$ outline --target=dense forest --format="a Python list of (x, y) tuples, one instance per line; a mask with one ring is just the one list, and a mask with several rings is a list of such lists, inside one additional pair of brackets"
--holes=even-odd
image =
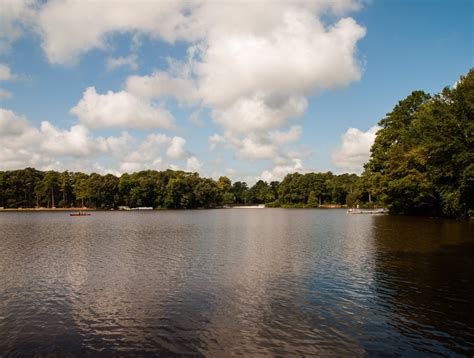
[(474, 68), (466, 76), (462, 76), (453, 88), (446, 87), (440, 93), (433, 96), (421, 91), (414, 91), (406, 98), (398, 103), (386, 117), (379, 121), (381, 128), (378, 132), (372, 148), (370, 161), (366, 164), (361, 180), (368, 184), (367, 188), (375, 198), (389, 207), (392, 213), (412, 215), (426, 215), (459, 218), (474, 217)]
[(358, 176), (353, 174), (334, 175), (330, 173), (288, 174), (283, 181), (267, 183), (261, 180), (249, 188), (245, 182), (232, 182), (228, 177), (221, 177), (216, 181), (212, 179), (200, 177), (198, 173), (168, 170), (159, 172), (152, 170), (123, 175), (119, 177), (110, 174), (106, 175), (48, 171), (44, 172), (28, 168), (20, 170), (0, 172), (0, 207), (12, 208), (45, 207), (90, 207), (104, 209), (116, 208), (119, 206), (181, 209), (198, 208), (211, 208), (234, 204), (259, 204), (264, 203), (275, 206), (301, 206), (316, 207), (323, 204), (352, 204), (360, 196), (357, 191)]
[(11, 171), (0, 171), (0, 207), (10, 208), (51, 207), (89, 207), (103, 209), (115, 208), (119, 206), (181, 209), (198, 208), (212, 208), (235, 204), (265, 204), (276, 207), (316, 207), (326, 204), (373, 206), (387, 206), (393, 214), (427, 215), (457, 218), (474, 217), (474, 69), (462, 77), (453, 88), (445, 88), (438, 94), (432, 96), (422, 91), (415, 91), (399, 102), (387, 116), (379, 121), (380, 129), (371, 150), (371, 156), (361, 176), (350, 174), (335, 175), (331, 172), (323, 173), (289, 174), (280, 182), (267, 183), (261, 180), (251, 187), (240, 181), (233, 183), (225, 176), (216, 180), (200, 177), (198, 173), (168, 170), (160, 171), (149, 170), (120, 176), (49, 171), (45, 172), (29, 168)]

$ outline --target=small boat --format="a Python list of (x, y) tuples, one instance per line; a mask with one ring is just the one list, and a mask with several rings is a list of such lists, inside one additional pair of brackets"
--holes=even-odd
[(78, 213), (71, 213), (68, 215), (73, 216), (91, 216), (91, 214), (89, 213), (87, 213), (83, 211), (79, 211)]

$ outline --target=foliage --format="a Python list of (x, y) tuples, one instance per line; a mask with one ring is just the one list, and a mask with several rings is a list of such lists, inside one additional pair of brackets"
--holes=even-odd
[(381, 128), (371, 149), (371, 159), (365, 166), (365, 171), (362, 176), (365, 187), (372, 191), (378, 198), (386, 203), (394, 214), (406, 214), (431, 215), (458, 218), (468, 218), (474, 207), (473, 189), (474, 177), (474, 70), (470, 70), (466, 76), (462, 76), (454, 88), (445, 88), (437, 95), (431, 96), (421, 91), (415, 91), (395, 106), (394, 110), (379, 122)]
[(168, 170), (159, 172), (151, 170), (129, 174), (125, 173), (119, 177), (109, 174), (103, 176), (96, 173), (91, 174), (64, 172), (60, 173), (52, 171), (43, 172), (29, 168), (22, 170), (0, 172), (0, 205), (8, 208), (25, 207), (91, 207), (103, 209), (117, 208), (119, 206), (140, 207), (141, 206), (170, 209), (213, 208), (236, 204), (264, 204), (279, 207), (316, 207), (324, 203), (345, 204), (347, 195), (362, 192), (358, 187), (359, 178), (353, 174), (334, 175), (329, 173), (288, 174), (281, 183), (275, 181), (270, 184), (260, 179), (250, 189), (245, 182), (232, 182), (228, 177), (221, 177), (216, 181), (209, 178), (202, 178), (196, 173)]

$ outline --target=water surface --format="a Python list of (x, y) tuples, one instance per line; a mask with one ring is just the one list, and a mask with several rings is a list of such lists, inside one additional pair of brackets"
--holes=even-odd
[(221, 356), (233, 354), (256, 355), (332, 355), (343, 356), (436, 354), (455, 356), (473, 355), (474, 349), (474, 223), (436, 219), (346, 214), (344, 210), (228, 209), (224, 210), (138, 212), (95, 212), (89, 217), (71, 217), (66, 213), (0, 213), (0, 355), (48, 354), (91, 355), (160, 354)]

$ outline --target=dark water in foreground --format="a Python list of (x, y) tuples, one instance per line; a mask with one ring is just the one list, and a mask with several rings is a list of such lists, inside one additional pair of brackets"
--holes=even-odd
[(379, 355), (473, 355), (474, 348), (474, 223), (431, 219), (346, 214), (343, 210), (230, 209), (226, 210), (139, 212), (98, 212), (89, 217), (71, 217), (65, 213), (1, 213), (0, 218), (0, 355), (63, 354), (72, 355), (97, 354), (112, 355), (180, 354), (221, 356), (233, 354), (258, 355), (325, 355), (348, 356)]

